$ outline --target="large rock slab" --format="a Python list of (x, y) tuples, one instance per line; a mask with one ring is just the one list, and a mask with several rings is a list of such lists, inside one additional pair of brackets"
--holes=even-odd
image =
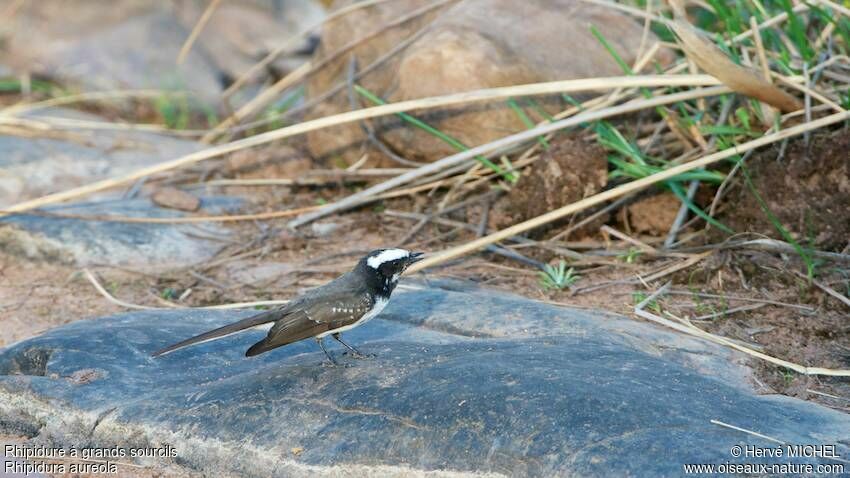
[[(622, 69), (590, 31), (594, 25), (628, 64), (634, 64), (643, 33), (642, 25), (632, 17), (613, 9), (577, 0), (460, 0), (388, 30), (353, 49), (362, 70), (410, 38), (415, 38), (411, 43), (358, 81), (369, 90), (393, 102), (480, 89), (548, 81), (623, 75)], [(418, 116), (471, 148), (527, 128), (520, 116), (503, 101), (431, 111), (415, 112)], [(425, 0), (397, 0), (354, 11), (323, 26), (321, 45), (314, 61), (319, 62), (357, 38), (365, 37), (406, 14), (432, 3)], [(457, 152), (452, 146), (424, 131), (406, 124), (393, 116), (374, 121), (380, 137), (394, 150), (411, 159), (431, 161)], [(317, 157), (339, 155), (353, 162), (362, 156), (361, 146), (365, 136), (359, 124), (310, 132), (308, 136), (310, 151)], [(346, 81), (351, 54), (345, 54), (311, 77), (306, 90), (309, 97), (317, 97)], [(316, 106), (311, 113), (315, 118), (351, 110), (350, 97), (344, 91)], [(556, 98), (549, 102), (541, 100), (553, 115), (565, 104)], [(521, 99), (520, 104), (535, 121), (545, 120)], [(657, 58), (662, 64), (673, 60), (672, 51), (663, 49)], [(370, 148), (372, 157), (384, 156), (377, 148)], [(333, 4), (338, 8), (355, 2), (344, 0)], [(361, 104), (374, 106), (364, 98)], [(648, 46), (656, 39), (651, 33)]]
[(176, 340), (235, 320), (252, 312), (185, 310), (133, 312), (69, 325), (0, 351), (0, 429), (33, 437), (31, 442), (55, 446), (124, 447), (173, 446), (178, 454), (174, 463), (212, 475), (251, 476), (424, 476), (555, 476), (679, 476), (685, 463), (821, 462), (817, 459), (737, 459), (729, 455), (733, 445), (777, 446), (766, 440), (712, 424), (714, 419), (796, 444), (829, 444), (843, 457), (850, 455), (850, 416), (814, 404), (783, 396), (757, 396), (747, 383), (748, 369), (728, 350), (617, 316), (556, 307), (499, 293), (452, 286), (449, 290), (415, 285), (398, 291), (382, 317), (345, 335), (376, 359), (339, 358), (351, 367), (326, 367), (316, 344), (306, 340), (248, 360), (242, 353), (263, 334), (256, 330), (152, 359), (149, 353)]
[[(112, 265), (149, 267), (187, 265), (201, 262), (215, 255), (229, 240), (228, 230), (214, 223), (198, 224), (139, 223), (97, 220), (107, 216), (167, 218), (185, 216), (183, 212), (156, 206), (147, 198), (130, 199), (116, 198), (47, 207), (41, 210), (48, 215), (22, 214), (0, 218), (0, 248), (29, 259), (80, 265)], [(234, 210), (243, 203), (240, 199), (231, 197), (210, 197), (201, 199), (201, 210), (211, 215)]]

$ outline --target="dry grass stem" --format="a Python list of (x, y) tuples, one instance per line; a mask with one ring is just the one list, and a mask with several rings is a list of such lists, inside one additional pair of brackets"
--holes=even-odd
[(802, 104), (794, 97), (761, 78), (756, 72), (734, 63), (718, 48), (712, 43), (702, 38), (691, 25), (679, 19), (671, 23), (671, 27), (678, 37), (687, 56), (702, 69), (718, 79), (733, 90), (744, 95), (752, 97), (777, 108), (784, 112), (796, 111), (802, 108)]
[[(76, 188), (48, 195), (13, 205), (0, 212), (0, 217), (16, 212), (20, 212), (76, 198), (131, 183), (144, 177), (186, 166), (234, 152), (328, 127), (419, 109), (426, 109), (512, 97), (568, 92), (589, 91), (622, 87), (700, 86), (717, 85), (719, 81), (707, 75), (678, 75), (674, 76), (631, 76), (560, 81), (489, 89), (407, 101), (342, 113), (305, 122), (198, 151), (167, 162), (140, 169), (127, 175), (103, 180)], [(729, 91), (724, 89), (707, 89), (697, 94), (690, 92), (662, 97), (660, 104), (657, 99), (645, 100), (636, 107), (623, 107), (609, 111), (610, 115), (621, 114), (664, 103), (672, 98), (681, 101), (702, 95), (721, 94)], [(520, 141), (507, 141), (510, 145)], [(531, 138), (542, 133), (536, 132)], [(477, 152), (469, 158), (481, 153)]]
[(644, 310), (647, 305), (665, 293), (669, 288), (671, 283), (669, 282), (635, 306), (634, 313), (638, 316), (681, 332), (732, 348), (752, 356), (795, 371), (808, 376), (816, 375), (850, 377), (850, 370), (815, 367), (808, 367), (776, 358), (749, 348), (727, 338), (706, 332), (693, 325), (689, 321), (664, 312), (677, 320), (670, 320)]
[(188, 55), (197, 38), (211, 18), (221, 1), (222, 0), (211, 0), (207, 7), (202, 14), (198, 21), (193, 28), (180, 50), (176, 62), (180, 66)]

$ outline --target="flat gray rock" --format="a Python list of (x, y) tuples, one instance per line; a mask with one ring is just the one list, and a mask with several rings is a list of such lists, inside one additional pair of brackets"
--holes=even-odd
[[(164, 135), (138, 131), (119, 131), (109, 130), (81, 131), (71, 130), (62, 138), (30, 138), (15, 136), (0, 136), (0, 208), (28, 199), (76, 187), (109, 177), (119, 176), (161, 162), (174, 159), (202, 148), (200, 143)], [(27, 118), (37, 121), (52, 118), (107, 122), (104, 118), (71, 110), (57, 108), (32, 113)]]
[[(30, 214), (21, 214), (0, 218), (0, 248), (28, 259), (80, 265), (169, 266), (194, 264), (209, 259), (227, 243), (229, 234), (228, 230), (214, 223), (182, 224), (154, 224), (104, 221)], [(117, 198), (49, 207), (40, 210), (47, 213), (93, 217), (104, 216), (159, 217), (182, 217), (185, 213), (156, 206), (147, 198), (131, 199)], [(233, 210), (242, 204), (240, 199), (231, 197), (210, 197), (201, 199), (201, 211), (210, 214), (218, 214)]]
[(714, 419), (794, 444), (832, 444), (844, 459), (850, 457), (850, 416), (818, 405), (783, 396), (757, 396), (748, 384), (748, 368), (738, 363), (742, 358), (726, 349), (614, 315), (556, 307), (500, 293), (455, 286), (449, 289), (415, 286), (400, 290), (380, 318), (345, 335), (347, 339), (377, 358), (356, 360), (332, 345), (330, 350), (351, 367), (323, 367), (323, 355), (313, 341), (303, 341), (249, 360), (242, 354), (263, 333), (248, 332), (153, 359), (148, 354), (172, 342), (248, 315), (252, 312), (188, 310), (137, 312), (70, 324), (0, 352), (0, 429), (32, 437), (32, 442), (57, 446), (173, 446), (178, 452), (174, 464), (215, 476), (424, 476), (568, 476), (680, 476), (688, 463), (836, 463), (820, 458), (797, 459), (735, 458), (729, 454), (733, 446), (775, 447), (776, 443), (710, 423)]

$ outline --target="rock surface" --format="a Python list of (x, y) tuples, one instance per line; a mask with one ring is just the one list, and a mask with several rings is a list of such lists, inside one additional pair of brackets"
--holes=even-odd
[[(25, 200), (68, 189), (109, 177), (121, 175), (160, 162), (174, 159), (202, 148), (199, 143), (159, 134), (135, 131), (98, 130), (86, 132), (72, 130), (57, 138), (9, 136), (0, 136), (0, 208)], [(51, 109), (26, 116), (34, 120), (54, 118), (101, 122), (106, 120), (97, 116), (64, 109)]]
[(146, 0), (113, 0), (106, 9), (100, 2), (88, 0), (40, 0), (36, 2), (24, 2), (2, 29), (3, 44), (0, 48), (0, 62), (10, 65), (17, 73), (30, 73), (55, 79), (65, 86), (74, 86), (86, 90), (141, 89), (145, 88), (189, 90), (206, 103), (217, 104), (225, 82), (242, 74), (265, 54), (287, 39), (320, 21), (324, 14), (322, 6), (314, 0), (231, 0), (221, 3), (199, 36), (182, 65), (176, 63), (179, 52), (209, 2), (194, 0), (176, 0), (172, 2), (153, 2)]
[[(388, 101), (399, 101), (478, 89), (547, 81), (621, 75), (622, 70), (591, 33), (590, 26), (595, 25), (629, 65), (634, 62), (642, 35), (642, 26), (632, 18), (609, 8), (595, 6), (579, 0), (535, 0), (520, 2), (509, 0), (461, 0), (389, 30), (353, 49), (361, 70), (422, 29), (427, 29), (418, 39), (359, 81), (363, 86)], [(418, 116), (469, 146), (475, 146), (527, 128), (519, 116), (504, 101), (433, 113), (421, 112)], [(429, 3), (424, 0), (400, 0), (358, 10), (324, 26), (320, 48), (316, 54), (317, 61), (351, 42)], [(377, 121), (379, 136), (391, 147), (412, 159), (433, 160), (456, 152), (452, 147), (420, 129), (404, 125), (393, 117)], [(362, 129), (358, 123), (350, 126), (317, 131), (307, 135), (314, 156), (342, 156), (350, 161), (361, 157)], [(346, 81), (347, 67), (352, 55), (346, 54), (312, 77), (307, 88), (308, 96), (317, 96)], [(351, 110), (349, 97), (343, 92), (314, 109), (313, 115), (318, 117)], [(533, 119), (543, 121), (522, 99), (519, 103)], [(659, 57), (661, 64), (672, 59), (672, 52), (663, 50)], [(552, 113), (558, 108), (559, 102), (547, 106)], [(336, 2), (335, 8), (350, 2)], [(364, 99), (362, 105), (374, 106)]]
[[(213, 256), (225, 243), (229, 231), (215, 224), (147, 224), (79, 219), (28, 214), (22, 214), (0, 218), (0, 248), (33, 260), (44, 260), (78, 265), (171, 266), (197, 263)], [(48, 207), (41, 211), (48, 213), (85, 216), (181, 217), (184, 213), (155, 206), (149, 199), (107, 199), (90, 202)], [(201, 209), (208, 213), (213, 214), (236, 209), (242, 203), (238, 198), (226, 197), (201, 198)]]
[(729, 350), (613, 315), (559, 308), (500, 293), (478, 290), (454, 283), (437, 288), (414, 285), (401, 289), (380, 318), (345, 335), (350, 341), (378, 358), (360, 360), (338, 355), (349, 367), (326, 367), (315, 343), (306, 340), (248, 360), (242, 354), (262, 333), (256, 330), (152, 359), (149, 353), (174, 341), (235, 320), (251, 313), (195, 310), (145, 311), (74, 323), (0, 351), (0, 430), (32, 437), (32, 443), (59, 446), (111, 447), (174, 446), (178, 455), (174, 463), (208, 474), (250, 476), (424, 476), (536, 476), (679, 476), (685, 463), (813, 462), (817, 459), (733, 458), (729, 452), (734, 445), (775, 446), (772, 442), (710, 423), (717, 420), (796, 444), (834, 444), (840, 456), (850, 455), (850, 416), (818, 405), (782, 396), (758, 396), (747, 383), (748, 370)]
[[(283, 45), (290, 44), (292, 37), (319, 23), (326, 15), (323, 7), (315, 0), (230, 0), (221, 2), (205, 27), (198, 37), (198, 43), (224, 74), (232, 78), (239, 77), (268, 53)], [(187, 0), (178, 0), (174, 2), (176, 11), (184, 26), (191, 31), (209, 4), (207, 1)], [(309, 48), (310, 44), (309, 39), (295, 44), (286, 54)]]

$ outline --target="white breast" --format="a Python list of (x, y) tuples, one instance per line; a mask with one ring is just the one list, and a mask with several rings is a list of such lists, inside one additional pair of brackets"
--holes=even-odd
[(385, 308), (389, 301), (389, 299), (381, 297), (376, 297), (375, 303), (371, 310), (365, 314), (357, 321), (351, 324), (332, 330), (320, 334), (316, 337), (322, 338), (328, 335), (345, 332), (363, 324), (367, 322), (376, 316)]

